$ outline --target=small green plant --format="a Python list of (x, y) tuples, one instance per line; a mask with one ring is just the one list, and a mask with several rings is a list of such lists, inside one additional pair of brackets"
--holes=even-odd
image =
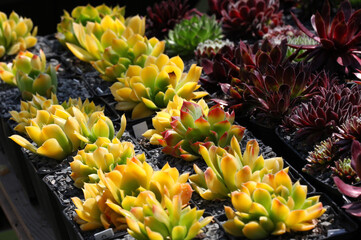
[(166, 47), (169, 52), (174, 55), (178, 54), (184, 56), (191, 55), (194, 51), (199, 43), (203, 42), (207, 40), (214, 40), (219, 39), (223, 37), (221, 25), (216, 20), (214, 16), (210, 17), (206, 15), (201, 16), (203, 17), (194, 16), (190, 19), (185, 19), (175, 26), (174, 30), (170, 30), (166, 42)]

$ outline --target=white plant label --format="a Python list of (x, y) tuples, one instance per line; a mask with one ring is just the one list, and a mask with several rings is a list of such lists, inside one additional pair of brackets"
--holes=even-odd
[(107, 229), (101, 232), (95, 233), (94, 236), (95, 240), (101, 240), (108, 239), (114, 236), (114, 233), (112, 228), (108, 228), (110, 229)]
[(142, 137), (142, 134), (146, 132), (148, 129), (148, 127), (146, 121), (144, 121), (142, 122), (137, 124), (133, 126), (133, 129), (135, 137), (138, 138)]

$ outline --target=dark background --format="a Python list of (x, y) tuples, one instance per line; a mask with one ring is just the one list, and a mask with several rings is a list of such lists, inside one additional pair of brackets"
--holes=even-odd
[[(63, 14), (63, 9), (67, 10), (70, 14), (73, 8), (77, 6), (83, 6), (89, 3), (93, 6), (97, 6), (104, 3), (109, 6), (126, 6), (126, 17), (137, 14), (141, 15), (145, 15), (147, 6), (152, 6), (156, 2), (161, 2), (161, 0), (0, 0), (0, 10), (8, 15), (14, 10), (15, 12), (24, 17), (31, 18), (35, 26), (38, 26), (38, 35), (45, 35), (55, 33), (57, 24), (60, 22), (60, 19)], [(198, 0), (190, 0), (191, 5), (195, 6)]]

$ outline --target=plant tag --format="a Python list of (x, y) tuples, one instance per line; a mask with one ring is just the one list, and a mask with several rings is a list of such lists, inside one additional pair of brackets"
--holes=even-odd
[(114, 233), (112, 228), (108, 228), (110, 229), (107, 229), (101, 232), (95, 233), (94, 236), (95, 240), (99, 240), (108, 239), (114, 236)]
[(346, 230), (344, 229), (331, 229), (327, 231), (327, 237), (335, 236), (346, 233)]
[(142, 137), (142, 134), (146, 132), (148, 129), (148, 127), (146, 121), (144, 121), (142, 122), (137, 124), (133, 126), (133, 129), (135, 137), (138, 138)]

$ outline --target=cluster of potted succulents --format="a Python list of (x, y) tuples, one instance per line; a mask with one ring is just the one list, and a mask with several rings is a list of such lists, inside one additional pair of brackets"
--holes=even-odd
[[(361, 30), (359, 25), (361, 10), (353, 10), (349, 0), (337, 4), (325, 0), (321, 12), (314, 11), (311, 20), (313, 32), (301, 17), (309, 15), (301, 1), (243, 0), (209, 0), (209, 13), (190, 8), (188, 1), (167, 0), (148, 7), (146, 16), (126, 16), (125, 7), (93, 6), (78, 6), (70, 13), (65, 10), (54, 36), (37, 36), (31, 20), (13, 13), (8, 17), (0, 12), (0, 56), (4, 56), (0, 64), (1, 96), (2, 138), (14, 148), (6, 153), (12, 159), (20, 179), (31, 175), (31, 184), (23, 179), (30, 198), (34, 196), (41, 204), (58, 231), (59, 238), (93, 239), (105, 229), (111, 229), (112, 237), (144, 239), (214, 239), (239, 237), (247, 239), (263, 239), (280, 235), (289, 238), (327, 238), (334, 231), (337, 236), (350, 237), (358, 227), (348, 214), (361, 217), (360, 199), (361, 191), (357, 184), (360, 180), (361, 89), (357, 82), (360, 70)], [(314, 188), (303, 175), (315, 183), (323, 181), (335, 192), (314, 193)], [(345, 213), (327, 196), (336, 192), (338, 204), (343, 194), (349, 197)], [(261, 141), (271, 139), (271, 147), (284, 150), (276, 153)], [(295, 155), (286, 155), (288, 147), (299, 158), (291, 159)], [(316, 7), (315, 1), (307, 1), (307, 6)], [(261, 140), (254, 138), (253, 129)]]

